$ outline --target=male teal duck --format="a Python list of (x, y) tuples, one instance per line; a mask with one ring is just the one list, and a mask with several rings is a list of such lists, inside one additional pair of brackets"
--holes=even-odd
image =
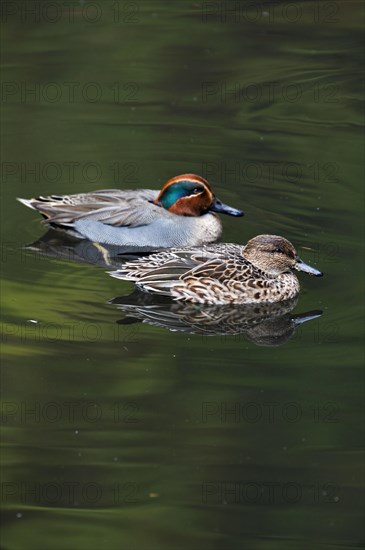
[(259, 235), (248, 242), (245, 246), (234, 244), (221, 244), (192, 248), (182, 248), (153, 254), (125, 264), (122, 269), (109, 273), (114, 277), (135, 282), (140, 289), (172, 297), (177, 300), (202, 304), (219, 305), (231, 303), (239, 304), (258, 303), (272, 303), (293, 298), (299, 293), (300, 287), (299, 282), (292, 270), (302, 271), (315, 276), (322, 276), (321, 272), (304, 263), (298, 256), (292, 244), (284, 238), (276, 235)]
[(234, 216), (242, 216), (243, 212), (224, 204), (217, 198), (206, 180), (196, 174), (185, 174), (171, 178), (160, 191), (147, 189), (129, 190), (110, 189), (71, 195), (54, 195), (29, 199), (18, 199), (23, 204), (40, 212), (45, 218), (44, 222), (54, 228), (67, 230), (69, 234), (76, 237), (110, 245), (143, 247), (151, 249), (158, 248), (195, 246), (216, 241), (222, 233), (222, 224), (216, 213), (223, 213)]

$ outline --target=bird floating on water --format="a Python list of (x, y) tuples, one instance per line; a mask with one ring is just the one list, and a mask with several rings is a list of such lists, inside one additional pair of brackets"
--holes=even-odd
[(207, 181), (196, 174), (182, 174), (167, 181), (160, 191), (148, 189), (125, 190), (113, 189), (95, 191), (82, 194), (41, 196), (30, 199), (17, 199), (25, 205), (40, 212), (45, 219), (44, 223), (54, 228), (65, 230), (72, 236), (110, 245), (143, 247), (152, 250), (158, 248), (197, 246), (215, 241), (222, 235), (222, 224), (216, 213), (223, 213), (233, 216), (242, 216), (243, 212), (223, 203), (216, 197)]
[(301, 271), (311, 275), (322, 276), (320, 271), (306, 264), (299, 258), (293, 245), (284, 237), (273, 235), (259, 235), (250, 240), (245, 246), (234, 244), (220, 244), (191, 248), (178, 248), (153, 254), (124, 264), (122, 268), (109, 273), (114, 277), (135, 282), (142, 290), (169, 296), (176, 300), (202, 304), (219, 305), (225, 304), (272, 303), (293, 298), (299, 293), (300, 285), (294, 271)]

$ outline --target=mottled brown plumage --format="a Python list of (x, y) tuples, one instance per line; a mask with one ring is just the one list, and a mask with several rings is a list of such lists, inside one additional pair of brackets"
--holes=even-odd
[(282, 237), (273, 235), (261, 235), (252, 239), (244, 246), (233, 244), (220, 244), (188, 249), (176, 249), (151, 255), (125, 264), (122, 269), (111, 273), (114, 277), (135, 282), (144, 290), (170, 296), (177, 300), (214, 305), (232, 303), (251, 303), (276, 302), (293, 298), (298, 294), (300, 288), (298, 280), (292, 270), (304, 271), (310, 274), (320, 276), (321, 272), (305, 264), (298, 257), (292, 244)]

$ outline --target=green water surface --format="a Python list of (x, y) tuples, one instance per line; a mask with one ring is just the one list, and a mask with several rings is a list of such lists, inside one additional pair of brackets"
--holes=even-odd
[[(144, 0), (135, 2), (75, 2), (73, 9), (64, 2), (4, 2), (2, 32), (2, 288), (3, 310), (2, 349), (2, 547), (7, 550), (125, 550), (357, 548), (363, 539), (363, 465), (361, 452), (364, 390), (362, 354), (363, 122), (361, 75), (363, 10), (361, 2), (169, 2)], [(260, 345), (241, 334), (208, 336), (170, 330), (145, 323), (118, 324), (124, 314), (109, 300), (131, 293), (133, 285), (109, 277), (103, 267), (38, 254), (21, 248), (43, 235), (38, 215), (17, 202), (14, 198), (88, 191), (103, 188), (159, 188), (168, 178), (188, 171), (207, 177), (221, 200), (245, 211), (245, 218), (222, 217), (225, 241), (243, 243), (260, 232), (283, 235), (292, 241), (305, 261), (325, 272), (322, 279), (300, 276), (303, 289), (295, 313), (321, 309), (323, 315), (302, 325), (280, 345)]]

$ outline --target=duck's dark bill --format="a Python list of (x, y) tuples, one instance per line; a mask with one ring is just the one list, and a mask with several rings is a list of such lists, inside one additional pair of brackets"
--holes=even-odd
[(237, 209), (231, 207), (221, 202), (219, 199), (215, 198), (212, 204), (209, 209), (209, 211), (211, 211), (219, 213), (224, 213), (233, 216), (243, 216), (244, 214), (243, 212)]
[(304, 263), (302, 260), (298, 259), (298, 260), (294, 267), (296, 270), (300, 271), (316, 276), (323, 276), (323, 273), (320, 271)]

